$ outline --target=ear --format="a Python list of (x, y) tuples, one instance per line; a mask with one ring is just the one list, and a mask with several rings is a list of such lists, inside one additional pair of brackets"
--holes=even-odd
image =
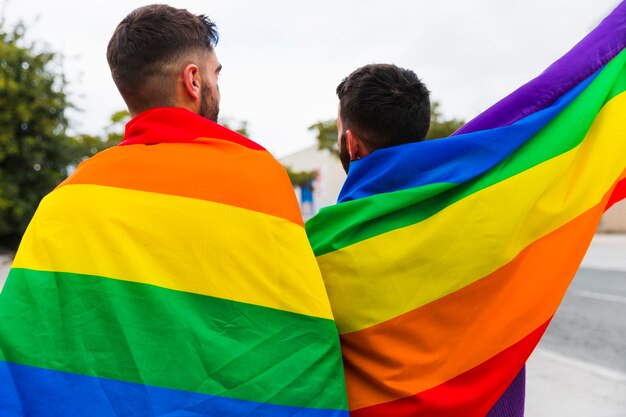
[(194, 64), (188, 64), (183, 71), (183, 81), (185, 89), (189, 95), (195, 100), (199, 100), (201, 96), (201, 85), (200, 72), (198, 66)]
[(358, 153), (362, 150), (361, 141), (354, 133), (354, 132), (348, 129), (346, 132), (346, 144), (348, 152), (350, 156), (350, 160), (360, 159), (360, 157), (366, 155), (361, 155)]

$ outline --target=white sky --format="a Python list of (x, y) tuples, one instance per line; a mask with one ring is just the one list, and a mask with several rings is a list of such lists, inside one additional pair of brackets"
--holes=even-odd
[[(387, 62), (413, 69), (426, 83), (446, 116), (468, 120), (535, 76), (578, 42), (619, 3), (615, 0), (462, 0), (412, 1), (406, 0), (319, 0), (315, 1), (273, 0), (169, 1), (173, 6), (186, 8), (196, 14), (206, 14), (219, 25), (220, 41), (216, 50), (224, 69), (219, 81), (222, 96), (220, 117), (248, 121), (251, 137), (279, 157), (315, 143), (307, 127), (319, 120), (334, 118), (337, 110), (336, 85), (358, 66), (375, 62)], [(101, 134), (112, 112), (126, 108), (111, 79), (105, 55), (108, 41), (118, 23), (133, 9), (151, 2), (130, 0), (0, 0), (8, 25), (22, 19), (28, 24), (28, 40), (40, 41), (65, 56), (64, 70), (70, 83), (71, 100), (83, 111), (71, 116), (74, 131)]]

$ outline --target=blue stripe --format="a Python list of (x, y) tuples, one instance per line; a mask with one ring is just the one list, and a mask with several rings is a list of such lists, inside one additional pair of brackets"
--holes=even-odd
[(509, 126), (433, 140), (409, 143), (393, 147), (380, 149), (362, 159), (351, 162), (347, 178), (338, 198), (339, 203), (379, 194), (403, 190), (436, 183), (444, 183), (461, 184), (484, 173), (499, 163), (525, 143), (565, 109), (595, 78), (601, 69), (564, 95), (551, 106), (528, 116)]
[(71, 417), (83, 416), (96, 417), (128, 416), (139, 417), (154, 417), (158, 416), (177, 417), (198, 417), (203, 416), (246, 417), (348, 417), (348, 411), (301, 408), (260, 403), (143, 385), (49, 370), (0, 361), (0, 416), (5, 417)]

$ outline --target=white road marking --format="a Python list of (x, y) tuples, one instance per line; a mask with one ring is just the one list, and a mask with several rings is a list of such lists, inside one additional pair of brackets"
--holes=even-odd
[(572, 290), (571, 293), (572, 295), (577, 296), (594, 299), (602, 301), (616, 302), (617, 303), (626, 304), (626, 297), (609, 294), (595, 292), (582, 290)]
[(626, 374), (622, 372), (599, 365), (563, 355), (553, 351), (542, 348), (537, 348), (534, 354), (538, 354), (548, 360), (592, 374), (608, 380), (622, 384), (626, 384)]

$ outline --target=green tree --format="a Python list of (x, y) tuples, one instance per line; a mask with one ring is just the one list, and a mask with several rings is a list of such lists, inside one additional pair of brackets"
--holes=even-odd
[(74, 154), (72, 159), (75, 161), (80, 161), (88, 158), (103, 150), (116, 145), (122, 141), (124, 134), (124, 129), (126, 124), (131, 118), (130, 113), (126, 110), (121, 110), (112, 114), (110, 118), (110, 122), (109, 126), (105, 128), (104, 136), (91, 135), (87, 134), (79, 134), (72, 140), (74, 149)]
[(445, 119), (441, 113), (440, 108), (440, 103), (434, 100), (431, 106), (431, 119), (430, 128), (426, 136), (427, 140), (447, 137), (460, 128), (465, 122), (462, 120), (454, 118), (452, 119)]
[(223, 126), (236, 132), (246, 137), (249, 137), (248, 126), (247, 121), (235, 120), (227, 117), (219, 120), (219, 123)]
[(339, 154), (337, 147), (338, 139), (338, 134), (336, 122), (336, 118), (324, 121), (320, 121), (308, 127), (308, 130), (315, 132), (317, 143), (320, 150), (327, 149), (338, 158)]
[(26, 27), (21, 23), (7, 30), (4, 22), (0, 22), (0, 246), (7, 248), (16, 247), (40, 200), (67, 176), (68, 168), (82, 160), (94, 148), (100, 149), (101, 145), (97, 138), (84, 135), (73, 137), (67, 134), (68, 124), (66, 110), (73, 107), (65, 91), (67, 83), (63, 75), (59, 56), (53, 52), (42, 50), (36, 43), (28, 43), (25, 38)]
[[(430, 128), (426, 137), (426, 140), (447, 137), (463, 125), (464, 121), (455, 118), (447, 119), (441, 114), (439, 102), (433, 101), (431, 107), (431, 119)], [(315, 132), (317, 142), (319, 149), (326, 149), (338, 157), (337, 142), (338, 135), (335, 118), (330, 120), (320, 121), (308, 127), (309, 130)]]
[(311, 188), (313, 182), (317, 176), (317, 171), (294, 171), (288, 166), (283, 165), (286, 170), (290, 180), (293, 186), (298, 186), (302, 188)]

